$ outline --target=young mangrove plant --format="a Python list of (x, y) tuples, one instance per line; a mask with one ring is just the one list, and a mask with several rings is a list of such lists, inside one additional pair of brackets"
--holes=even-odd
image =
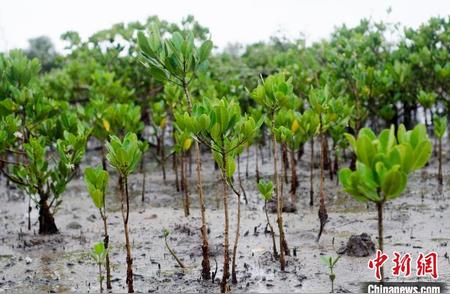
[(132, 133), (127, 133), (122, 141), (117, 136), (111, 136), (109, 142), (107, 142), (106, 147), (108, 152), (106, 156), (109, 163), (112, 167), (116, 169), (119, 174), (119, 187), (121, 203), (121, 209), (124, 228), (126, 252), (127, 272), (126, 283), (128, 287), (128, 293), (134, 293), (133, 282), (133, 275), (131, 249), (128, 226), (130, 206), (130, 201), (128, 187), (128, 177), (136, 168), (142, 156), (142, 145), (143, 143), (138, 140), (136, 134)]
[(236, 267), (236, 259), (238, 242), (240, 234), (240, 193), (233, 187), (232, 180), (236, 167), (236, 156), (241, 153), (246, 143), (252, 140), (257, 130), (262, 125), (262, 120), (256, 123), (252, 117), (241, 116), (241, 111), (239, 105), (232, 100), (228, 101), (226, 97), (220, 100), (216, 99), (206, 100), (202, 103), (195, 106), (192, 117), (186, 113), (176, 117), (176, 123), (178, 128), (182, 130), (187, 130), (192, 133), (196, 141), (200, 141), (211, 149), (215, 161), (220, 169), (223, 188), (224, 218), (224, 262), (223, 277), (221, 283), (221, 292), (228, 292), (227, 282), (229, 277), (229, 226), (228, 189), (229, 187), (237, 194), (237, 220), (235, 240), (233, 248), (232, 265), (232, 282), (237, 284)]
[(178, 257), (175, 252), (169, 245), (167, 241), (168, 236), (170, 235), (170, 231), (169, 230), (164, 228), (163, 231), (163, 235), (165, 243), (165, 245), (167, 249), (171, 255), (176, 261), (179, 266), (183, 269), (187, 268), (186, 267), (183, 263)]
[(443, 185), (443, 181), (442, 160), (442, 139), (446, 131), (447, 127), (447, 118), (444, 116), (440, 117), (436, 116), (433, 120), (434, 132), (435, 135), (438, 139), (438, 177), (437, 177), (439, 185)]
[(108, 251), (105, 247), (103, 242), (99, 242), (94, 245), (90, 252), (90, 255), (95, 262), (98, 267), (98, 271), (99, 289), (100, 293), (103, 293), (103, 282), (104, 278), (103, 273), (102, 266), (105, 262)]
[(258, 182), (257, 186), (262, 198), (263, 198), (264, 202), (264, 212), (266, 217), (267, 225), (269, 228), (272, 240), (273, 246), (273, 254), (274, 258), (278, 258), (278, 254), (276, 246), (275, 235), (275, 233), (272, 225), (271, 224), (268, 214), (267, 205), (268, 202), (271, 201), (273, 194), (273, 185), (272, 181), (267, 181), (263, 179), (262, 179)]
[(84, 154), (86, 142), (90, 132), (79, 120), (73, 108), (66, 102), (53, 100), (46, 98), (38, 82), (40, 65), (37, 59), (29, 60), (20, 51), (11, 51), (7, 56), (0, 56), (0, 173), (19, 188), (25, 191), (29, 195), (28, 217), (28, 229), (31, 229), (31, 202), (35, 203), (39, 211), (39, 234), (56, 234), (58, 230), (53, 216), (62, 202), (62, 195), (67, 185), (75, 175), (76, 169)]
[(112, 289), (111, 280), (111, 274), (109, 254), (109, 238), (107, 222), (106, 205), (106, 190), (108, 185), (109, 175), (107, 171), (103, 169), (103, 164), (101, 167), (100, 165), (95, 168), (87, 167), (84, 171), (84, 178), (87, 189), (90, 196), (94, 204), (97, 208), (99, 210), (100, 216), (103, 222), (104, 238), (103, 243), (102, 243), (106, 251), (105, 261), (106, 275), (106, 285), (108, 290)]
[(350, 118), (350, 114), (352, 110), (352, 107), (348, 106), (343, 98), (332, 98), (327, 85), (324, 88), (314, 89), (310, 92), (309, 101), (310, 107), (318, 117), (319, 122), (318, 129), (318, 134), (320, 137), (320, 144), (321, 148), (320, 157), (320, 202), (318, 214), (320, 224), (317, 241), (319, 241), (325, 226), (328, 220), (328, 216), (325, 201), (324, 182), (325, 156), (328, 152), (328, 147), (326, 133), (331, 126), (339, 124), (346, 125)]
[[(339, 173), (339, 179), (344, 188), (344, 191), (348, 193), (358, 201), (365, 202), (370, 201), (376, 203), (378, 214), (378, 234), (379, 250), (383, 251), (383, 209), (386, 202), (400, 196), (407, 186), (408, 175), (414, 171), (423, 167), (430, 158), (432, 150), (432, 145), (427, 135), (426, 128), (423, 124), (419, 124), (413, 130), (407, 131), (402, 123), (399, 127), (396, 136), (394, 124), (390, 129), (383, 130), (378, 137), (374, 133), (370, 128), (362, 128), (359, 133), (357, 138), (349, 134), (345, 135), (357, 157), (356, 170), (352, 171), (348, 168), (341, 169)], [(384, 277), (383, 269), (381, 269), (381, 281)]]
[(272, 136), (271, 140), (272, 144), (274, 178), (275, 190), (275, 195), (277, 202), (277, 220), (279, 232), (280, 254), (280, 267), (283, 272), (285, 269), (285, 255), (290, 253), (289, 251), (285, 236), (283, 218), (283, 196), (280, 190), (280, 181), (278, 171), (278, 152), (275, 127), (275, 121), (276, 113), (284, 106), (288, 105), (291, 100), (295, 98), (291, 79), (286, 79), (285, 75), (280, 73), (281, 74), (272, 75), (261, 81), (257, 88), (253, 91), (251, 96), (258, 104), (262, 106), (268, 117), (267, 124), (271, 132)]
[[(159, 29), (156, 25), (152, 30), (150, 36), (147, 38), (142, 31), (138, 33), (138, 43), (141, 50), (141, 56), (142, 62), (156, 79), (174, 84), (180, 87), (184, 92), (189, 114), (192, 114), (192, 110), (193, 104), (189, 88), (190, 83), (196, 78), (196, 74), (207, 67), (208, 61), (208, 57), (213, 47), (213, 43), (209, 40), (203, 42), (197, 47), (194, 36), (191, 31), (187, 32), (174, 32), (170, 39), (162, 39)], [(205, 208), (201, 172), (201, 157), (199, 144), (196, 140), (194, 143), (196, 167), (197, 189), (199, 197), (202, 224), (201, 228), (203, 257), (202, 264), (202, 275), (203, 279), (210, 279), (210, 267)]]
[(320, 256), (320, 260), (322, 263), (323, 264), (328, 267), (329, 273), (329, 277), (331, 284), (331, 289), (330, 293), (334, 293), (334, 283), (336, 276), (334, 269), (341, 256), (337, 256), (334, 260), (331, 256)]
[[(56, 234), (58, 231), (54, 218), (55, 213), (62, 202), (61, 196), (65, 190), (68, 183), (72, 180), (76, 173), (76, 167), (80, 162), (83, 157), (89, 131), (84, 128), (81, 124), (77, 125), (78, 130), (73, 133), (65, 131), (62, 137), (56, 141), (56, 144), (50, 142), (51, 138), (59, 137), (59, 135), (49, 134), (55, 130), (47, 130), (49, 137), (31, 135), (26, 139), (27, 143), (21, 143), (23, 134), (21, 132), (19, 119), (11, 115), (1, 119), (0, 126), (0, 138), (4, 138), (0, 144), (0, 154), (9, 150), (16, 150), (21, 156), (22, 160), (18, 161), (2, 161), (8, 166), (0, 170), (10, 181), (18, 185), (18, 187), (26, 191), (29, 196), (39, 209), (39, 234)], [(56, 148), (56, 154), (51, 152), (51, 148)], [(47, 126), (51, 126), (54, 122), (49, 121)], [(9, 165), (13, 166), (9, 169)]]

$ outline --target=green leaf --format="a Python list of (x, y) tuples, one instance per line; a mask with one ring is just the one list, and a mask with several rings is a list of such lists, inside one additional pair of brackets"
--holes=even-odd
[(428, 139), (427, 141), (423, 141), (419, 143), (418, 144), (414, 150), (414, 156), (413, 161), (412, 170), (416, 170), (422, 168), (428, 161), (431, 156), (432, 152), (432, 145), (431, 143)]
[(359, 135), (356, 141), (356, 154), (359, 161), (370, 167), (372, 166), (372, 158), (375, 153), (375, 149), (369, 137), (364, 135), (363, 136)]
[(213, 47), (213, 43), (209, 40), (203, 42), (199, 49), (199, 63), (201, 63), (205, 61), (208, 57)]
[(386, 173), (386, 174), (381, 184), (381, 189), (386, 200), (390, 200), (395, 198), (399, 196), (404, 190), (406, 188), (407, 178), (406, 174), (400, 171), (391, 170)]
[(231, 157), (227, 157), (226, 175), (229, 179), (230, 178), (232, 177), (234, 173), (236, 168), (236, 164), (234, 160), (235, 159)]

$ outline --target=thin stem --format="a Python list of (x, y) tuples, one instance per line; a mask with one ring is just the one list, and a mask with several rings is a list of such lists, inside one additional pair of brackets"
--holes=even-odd
[(187, 268), (186, 267), (178, 257), (171, 247), (169, 245), (167, 241), (167, 236), (165, 236), (164, 239), (165, 239), (165, 243), (166, 247), (172, 256), (176, 261), (181, 268), (183, 269)]

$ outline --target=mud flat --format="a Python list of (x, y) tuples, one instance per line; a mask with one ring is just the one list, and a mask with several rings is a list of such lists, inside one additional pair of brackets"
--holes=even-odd
[[(232, 285), (232, 292), (329, 292), (330, 287), (326, 268), (319, 262), (320, 255), (335, 255), (352, 234), (368, 233), (376, 244), (377, 226), (375, 206), (357, 203), (335, 183), (326, 178), (326, 194), (330, 220), (319, 243), (315, 241), (318, 230), (317, 206), (309, 207), (309, 156), (305, 155), (300, 163), (297, 213), (285, 213), (286, 234), (291, 253), (287, 260), (287, 272), (280, 272), (278, 262), (271, 256), (271, 237), (265, 233), (265, 220), (262, 201), (256, 189), (253, 155), (249, 162), (249, 178), (241, 170), (249, 204), (242, 205), (241, 236), (238, 251), (238, 285)], [(157, 165), (147, 165), (145, 202), (141, 202), (141, 174), (134, 174), (130, 180), (133, 198), (130, 224), (135, 272), (135, 290), (139, 292), (219, 292), (218, 281), (221, 277), (222, 251), (223, 212), (220, 206), (220, 193), (219, 174), (214, 170), (211, 158), (205, 153), (203, 171), (206, 195), (212, 270), (218, 267), (215, 283), (201, 281), (200, 217), (194, 183), (195, 179), (194, 170), (191, 177), (191, 216), (186, 218), (183, 213), (181, 192), (176, 192), (173, 174), (169, 173), (166, 183)], [(102, 239), (101, 220), (85, 189), (83, 181), (79, 178), (70, 184), (55, 220), (61, 233), (53, 236), (37, 236), (37, 210), (32, 211), (32, 231), (27, 230), (27, 216), (28, 198), (19, 190), (6, 189), (5, 179), (0, 181), (0, 291), (25, 292), (35, 291), (56, 292), (71, 291), (98, 292), (97, 270), (88, 253), (92, 245)], [(414, 261), (418, 254), (433, 251), (438, 253), (439, 281), (450, 283), (450, 261), (448, 256), (450, 239), (450, 165), (448, 159), (444, 161), (444, 186), (439, 188), (436, 180), (437, 162), (434, 157), (427, 167), (413, 175), (405, 194), (386, 205), (385, 220), (385, 250), (391, 257), (393, 251), (412, 254), (414, 272)], [(108, 198), (113, 288), (115, 292), (125, 292), (125, 256), (123, 232), (118, 199), (115, 192), (116, 175), (112, 175)], [(374, 273), (367, 268), (368, 257), (352, 257), (344, 255), (337, 265), (335, 289), (339, 292), (358, 292), (361, 281), (374, 281)], [(189, 268), (183, 272), (164, 247), (162, 228), (167, 228), (171, 231), (169, 243)], [(262, 176), (271, 177), (271, 163), (265, 155), (265, 163), (260, 167)], [(235, 228), (235, 197), (231, 197), (231, 234)], [(90, 151), (85, 161), (99, 163), (98, 155)], [(389, 262), (386, 269), (388, 280), (393, 280)], [(417, 280), (413, 272), (410, 281)], [(275, 215), (271, 214), (272, 222), (275, 223)], [(243, 155), (243, 168), (247, 159)]]

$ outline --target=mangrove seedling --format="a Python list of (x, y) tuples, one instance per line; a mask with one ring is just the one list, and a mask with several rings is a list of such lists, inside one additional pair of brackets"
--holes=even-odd
[(319, 118), (318, 133), (320, 137), (320, 144), (321, 148), (320, 157), (320, 202), (318, 214), (320, 223), (319, 232), (316, 240), (319, 241), (325, 226), (328, 220), (328, 215), (325, 203), (324, 181), (325, 157), (328, 152), (328, 147), (326, 135), (329, 128), (333, 125), (341, 124), (346, 126), (350, 118), (350, 114), (352, 110), (352, 107), (348, 106), (343, 98), (332, 98), (327, 85), (324, 88), (314, 89), (310, 92), (309, 101), (310, 107)]
[[(195, 79), (198, 72), (204, 70), (208, 64), (208, 58), (213, 47), (213, 43), (209, 40), (203, 41), (198, 47), (192, 31), (177, 31), (173, 33), (170, 39), (166, 39), (162, 38), (158, 26), (154, 26), (149, 37), (146, 37), (143, 32), (138, 32), (138, 43), (141, 50), (141, 55), (142, 63), (149, 69), (152, 76), (161, 81), (171, 83), (180, 87), (183, 91), (187, 103), (188, 113), (192, 115), (192, 110), (193, 104), (189, 88), (190, 83)], [(201, 157), (199, 144), (196, 140), (194, 143), (196, 167), (197, 189), (199, 200), (202, 224), (201, 228), (203, 257), (202, 264), (202, 279), (210, 279), (210, 268), (206, 221), (206, 210), (204, 200), (201, 172)]]
[(253, 118), (248, 116), (242, 116), (239, 105), (235, 101), (225, 98), (220, 99), (212, 99), (196, 106), (193, 112), (195, 116), (191, 116), (187, 113), (176, 116), (176, 122), (177, 126), (180, 130), (189, 131), (193, 134), (195, 141), (199, 141), (210, 148), (214, 159), (220, 169), (223, 188), (224, 216), (224, 264), (223, 277), (221, 283), (221, 290), (224, 294), (228, 289), (227, 283), (229, 276), (229, 226), (228, 197), (228, 188), (230, 187), (237, 196), (237, 221), (235, 241), (233, 246), (232, 269), (232, 282), (237, 284), (236, 269), (236, 264), (237, 246), (240, 234), (240, 193), (233, 187), (232, 180), (236, 167), (236, 156), (241, 153), (246, 143), (252, 140), (257, 130), (261, 125), (263, 121), (255, 122)]
[[(348, 193), (358, 201), (365, 202), (370, 201), (376, 203), (378, 214), (378, 234), (379, 250), (383, 252), (383, 209), (386, 202), (400, 196), (407, 186), (407, 179), (409, 174), (423, 167), (428, 161), (431, 155), (432, 149), (432, 144), (428, 138), (426, 128), (423, 124), (418, 124), (413, 130), (407, 131), (402, 123), (399, 127), (396, 136), (394, 124), (390, 129), (383, 130), (378, 137), (374, 133), (370, 128), (362, 128), (359, 133), (357, 138), (349, 134), (345, 135), (357, 157), (356, 170), (353, 171), (348, 168), (341, 169), (339, 173), (339, 179), (344, 188), (344, 191)], [(383, 268), (381, 268), (381, 281), (384, 277)]]
[(275, 237), (275, 233), (272, 225), (271, 224), (268, 214), (267, 205), (268, 202), (271, 201), (273, 194), (273, 185), (272, 181), (267, 181), (263, 179), (262, 179), (258, 182), (257, 186), (260, 193), (264, 201), (264, 210), (268, 227), (269, 227), (273, 245), (273, 254), (275, 258), (278, 258), (278, 254), (276, 246)]
[(267, 125), (271, 131), (272, 137), (273, 168), (274, 172), (275, 196), (277, 200), (277, 220), (279, 232), (280, 254), (280, 267), (283, 272), (285, 269), (285, 255), (290, 253), (285, 236), (282, 209), (283, 211), (283, 196), (280, 189), (280, 182), (278, 170), (278, 152), (275, 127), (275, 120), (276, 114), (282, 106), (289, 104), (290, 100), (295, 99), (295, 95), (293, 92), (293, 87), (291, 79), (286, 79), (285, 74), (279, 73), (281, 74), (272, 75), (261, 81), (257, 88), (253, 91), (251, 96), (258, 104), (262, 106), (265, 112), (268, 116)]
[(142, 156), (142, 142), (139, 141), (135, 133), (127, 133), (122, 141), (117, 136), (111, 136), (109, 142), (107, 142), (106, 147), (108, 152), (106, 157), (110, 165), (118, 171), (119, 175), (119, 186), (121, 205), (122, 219), (123, 219), (127, 259), (126, 257), (127, 267), (127, 274), (126, 283), (128, 287), (128, 293), (134, 293), (133, 282), (133, 274), (132, 265), (131, 246), (129, 236), (128, 224), (130, 205), (128, 186), (128, 177), (136, 168)]
[(95, 244), (91, 250), (90, 255), (93, 259), (98, 267), (98, 276), (100, 291), (100, 293), (103, 293), (103, 282), (104, 278), (103, 273), (102, 266), (105, 262), (106, 257), (108, 253), (107, 249), (105, 247), (103, 242), (100, 242)]
[(172, 256), (176, 261), (181, 268), (183, 269), (187, 268), (186, 267), (183, 263), (178, 257), (175, 252), (169, 245), (167, 239), (167, 238), (170, 234), (170, 232), (169, 230), (164, 228), (163, 231), (163, 235), (165, 243), (165, 245), (167, 249)]
[(320, 260), (324, 265), (328, 267), (329, 271), (329, 277), (331, 284), (331, 292), (329, 293), (334, 293), (334, 283), (336, 276), (335, 271), (334, 273), (334, 268), (339, 260), (341, 256), (337, 256), (334, 260), (331, 256), (322, 256), (321, 255)]
[(95, 168), (87, 167), (84, 172), (84, 178), (87, 189), (90, 196), (94, 204), (98, 209), (103, 223), (104, 235), (104, 239), (103, 244), (106, 251), (105, 261), (106, 275), (106, 284), (108, 290), (112, 289), (111, 280), (111, 275), (109, 253), (109, 236), (108, 231), (105, 199), (106, 195), (106, 190), (108, 185), (109, 175), (107, 171), (103, 169), (103, 165), (100, 165)]
[(447, 127), (447, 118), (444, 116), (440, 117), (436, 116), (433, 120), (434, 132), (435, 135), (438, 139), (438, 177), (437, 177), (439, 185), (443, 185), (443, 181), (442, 160), (442, 139), (446, 131)]

